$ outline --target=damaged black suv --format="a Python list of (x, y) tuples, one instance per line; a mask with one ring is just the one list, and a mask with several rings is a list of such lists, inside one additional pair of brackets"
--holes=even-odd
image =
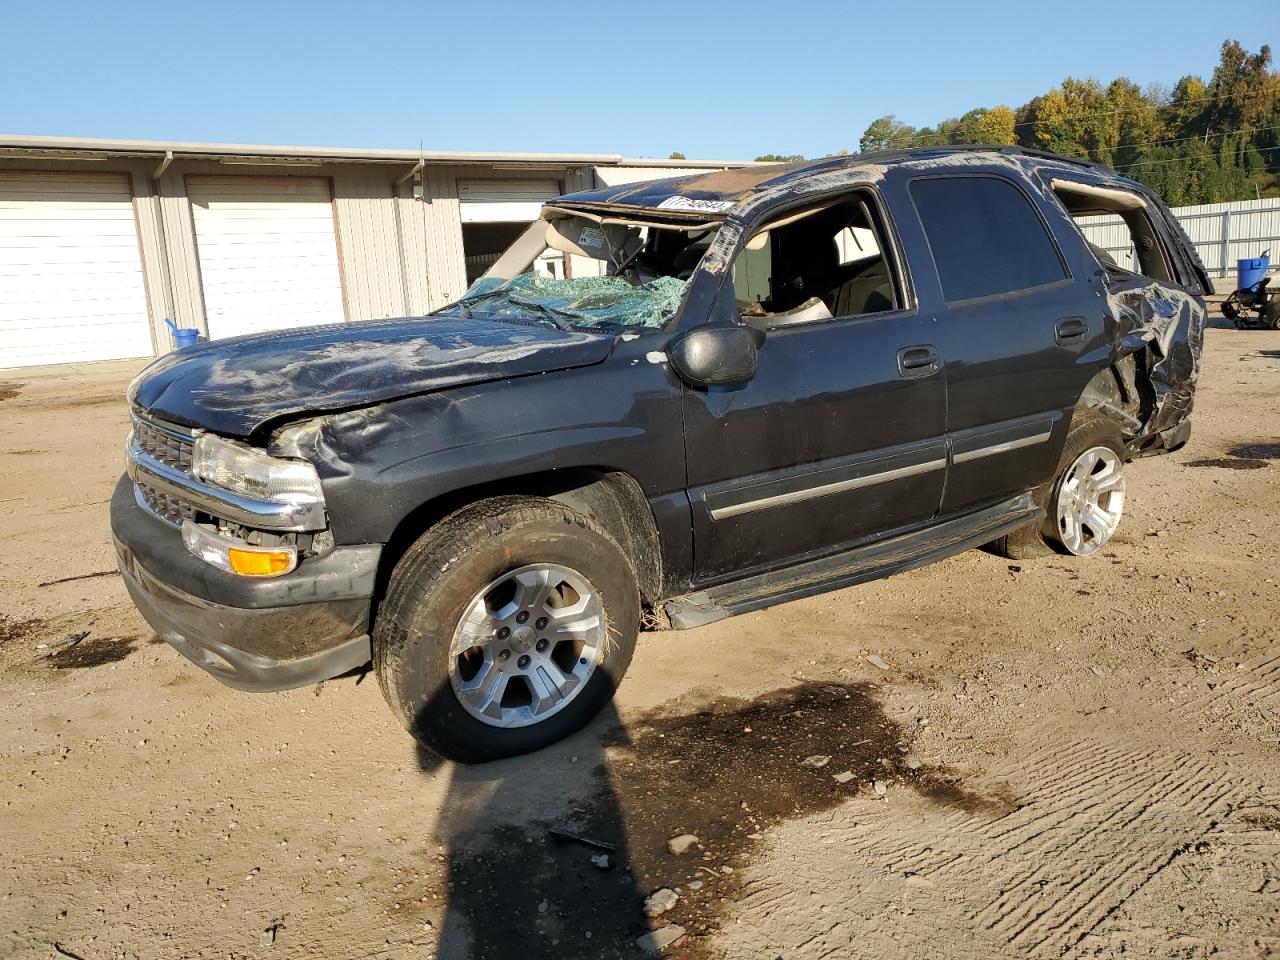
[[(682, 629), (907, 569), (984, 543), (1015, 558), (1057, 550), (1085, 557), (1105, 545), (1123, 516), (1126, 461), (1187, 442), (1209, 284), (1193, 247), (1163, 204), (1142, 185), (1095, 165), (1013, 148), (930, 148), (720, 172), (574, 194), (556, 201), (460, 300), (426, 317), (353, 323), (230, 339), (176, 352), (151, 364), (128, 389), (134, 425), (111, 511), (120, 569), (139, 609), (163, 639), (228, 685), (258, 691), (304, 685), (373, 663), (388, 703), (419, 742), (453, 758), (476, 762), (542, 747), (580, 727), (609, 700), (628, 665), (641, 627)], [(1127, 225), (1131, 246), (1109, 252), (1089, 244), (1076, 221), (1104, 213)]]

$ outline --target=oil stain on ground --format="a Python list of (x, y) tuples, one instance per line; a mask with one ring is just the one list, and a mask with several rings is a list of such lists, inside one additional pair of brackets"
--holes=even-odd
[(12, 643), (21, 642), (26, 640), (44, 627), (44, 622), (33, 619), (17, 619), (0, 615), (0, 649)]
[(1247, 470), (1264, 468), (1268, 466), (1267, 462), (1261, 459), (1245, 458), (1211, 458), (1189, 461), (1186, 465), (1190, 467), (1211, 467), (1238, 470)]
[(65, 649), (57, 650), (44, 661), (55, 669), (60, 670), (91, 668), (121, 661), (133, 653), (138, 639), (135, 635), (125, 637), (87, 638)]
[[(506, 958), (640, 956), (637, 938), (666, 927), (684, 928), (680, 957), (711, 956), (710, 942), (729, 908), (741, 898), (747, 868), (766, 831), (783, 821), (814, 815), (861, 795), (867, 803), (905, 787), (942, 804), (999, 815), (1012, 808), (1006, 799), (972, 794), (947, 770), (908, 762), (910, 735), (886, 716), (869, 684), (810, 683), (750, 700), (723, 699), (687, 715), (672, 717), (656, 712), (624, 731), (617, 723), (600, 741), (601, 761), (594, 787), (577, 801), (568, 817), (535, 824), (488, 822), (500, 804), (467, 814), (466, 824), (487, 836), (484, 842), (444, 830), (453, 848), (445, 865), (449, 902), (439, 957)], [(653, 921), (644, 917), (643, 899), (663, 887), (679, 892), (675, 906)], [(685, 833), (698, 838), (683, 854), (671, 852), (667, 841)]]
[(1259, 469), (1269, 466), (1268, 461), (1280, 460), (1280, 444), (1272, 442), (1242, 443), (1226, 451), (1227, 457), (1203, 459), (1188, 462), (1186, 466), (1197, 467), (1214, 467), (1240, 470)]
[(1280, 443), (1268, 442), (1259, 442), (1238, 445), (1227, 452), (1233, 457), (1260, 460), (1280, 460)]

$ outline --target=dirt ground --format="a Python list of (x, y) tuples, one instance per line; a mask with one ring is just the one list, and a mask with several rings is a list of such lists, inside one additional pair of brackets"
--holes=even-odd
[[(635, 941), (652, 925), (672, 958), (1280, 957), (1280, 334), (1210, 328), (1192, 441), (1184, 451), (1131, 466), (1126, 520), (1101, 557), (1011, 563), (977, 550), (911, 573), (683, 633), (647, 634), (609, 714), (569, 741), (532, 757), (466, 769), (421, 756), (391, 718), (371, 677), (348, 677), (288, 693), (258, 696), (225, 689), (152, 637), (114, 574), (106, 510), (127, 428), (122, 392), (137, 363), (0, 372), (0, 754), (0, 957), (173, 958), (611, 957), (641, 955)], [(640, 902), (661, 887), (676, 893), (674, 908), (647, 922)], [(689, 832), (699, 838), (684, 854), (671, 853), (667, 839)], [(78, 645), (49, 646), (86, 630)]]

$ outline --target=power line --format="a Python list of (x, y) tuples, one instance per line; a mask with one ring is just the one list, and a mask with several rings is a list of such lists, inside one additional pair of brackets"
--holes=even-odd
[[(1165, 158), (1149, 160), (1136, 161), (1114, 167), (1117, 171), (1142, 166), (1184, 162), (1190, 162), (1198, 158), (1184, 157)], [(1280, 145), (1275, 147), (1255, 148), (1259, 154), (1280, 150)]]
[(1223, 137), (1241, 133), (1258, 133), (1276, 130), (1280, 130), (1280, 126), (1254, 128), (1250, 127), (1216, 133), (1209, 133), (1178, 138), (1162, 139), (1151, 141), (1120, 144), (1111, 149), (1116, 150), (1133, 147), (1159, 145), (1164, 145), (1195, 140)]

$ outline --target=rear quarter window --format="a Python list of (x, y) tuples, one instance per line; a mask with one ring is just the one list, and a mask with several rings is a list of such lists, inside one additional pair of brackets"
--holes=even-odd
[(908, 187), (923, 227), (947, 302), (954, 302), (1016, 292), (1064, 280), (1067, 275), (1056, 248), (1040, 216), (1025, 195), (1010, 182), (995, 177), (967, 176), (917, 179)]

